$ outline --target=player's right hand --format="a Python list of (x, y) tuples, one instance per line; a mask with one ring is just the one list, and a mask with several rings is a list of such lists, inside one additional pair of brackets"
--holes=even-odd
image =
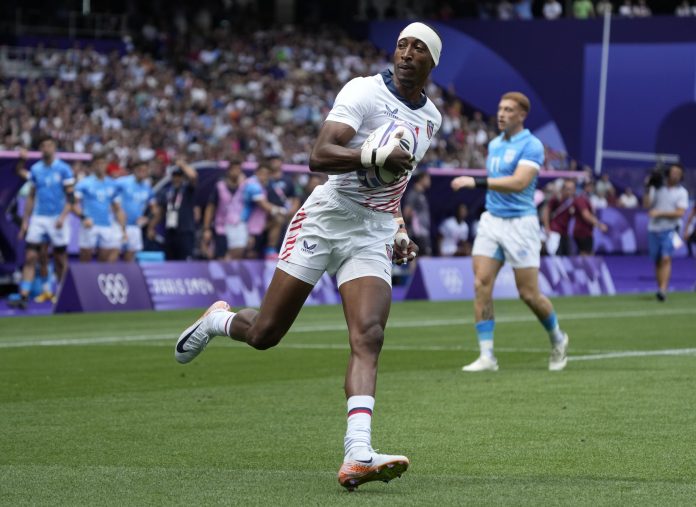
[(412, 154), (400, 147), (398, 140), (403, 136), (403, 132), (397, 132), (394, 136), (395, 145), (386, 159), (382, 168), (394, 174), (399, 178), (406, 174), (414, 169), (413, 165), (415, 158)]
[(86, 217), (82, 220), (82, 226), (85, 228), (91, 228), (93, 224), (92, 218)]

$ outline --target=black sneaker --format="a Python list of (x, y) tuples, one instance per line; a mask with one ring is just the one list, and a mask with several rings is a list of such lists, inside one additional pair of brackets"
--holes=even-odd
[(659, 290), (656, 294), (656, 299), (660, 302), (665, 302), (666, 300), (666, 295), (664, 292), (660, 291)]

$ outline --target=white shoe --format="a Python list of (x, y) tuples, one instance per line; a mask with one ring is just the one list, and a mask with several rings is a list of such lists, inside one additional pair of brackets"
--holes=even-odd
[(202, 352), (209, 342), (215, 335), (208, 325), (206, 318), (214, 312), (225, 311), (230, 311), (230, 307), (228, 303), (224, 301), (217, 301), (210, 306), (203, 315), (190, 326), (182, 332), (176, 344), (175, 351), (175, 359), (180, 363), (184, 364), (191, 361)]
[(469, 372), (492, 371), (498, 371), (498, 365), (497, 361), (494, 357), (480, 356), (479, 358), (470, 364), (462, 367), (462, 371)]
[(369, 448), (369, 454), (363, 457), (369, 457), (368, 461), (355, 459), (350, 455), (346, 457), (338, 472), (338, 480), (340, 485), (351, 491), (355, 490), (359, 485), (373, 481), (377, 481), (388, 482), (395, 478), (400, 477), (407, 470), (410, 462), (406, 456), (381, 454)]
[(561, 371), (566, 367), (567, 363), (567, 352), (569, 340), (567, 333), (564, 333), (564, 338), (562, 342), (558, 344), (553, 345), (552, 348), (549, 360), (549, 371)]

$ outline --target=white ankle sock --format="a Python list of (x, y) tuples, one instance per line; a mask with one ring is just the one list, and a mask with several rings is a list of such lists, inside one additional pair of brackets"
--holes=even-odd
[(351, 459), (370, 460), (371, 436), (371, 421), (375, 400), (373, 396), (360, 396), (350, 396), (347, 401), (347, 410), (348, 414), (347, 423), (347, 429), (344, 441), (344, 448), (346, 457), (350, 456)]
[(229, 336), (229, 333), (232, 320), (237, 313), (225, 311), (218, 311), (211, 313), (208, 317), (208, 324), (210, 329), (218, 336)]

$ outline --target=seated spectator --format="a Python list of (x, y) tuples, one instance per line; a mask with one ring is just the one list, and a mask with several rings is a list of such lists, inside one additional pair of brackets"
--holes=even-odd
[(595, 192), (596, 196), (607, 201), (607, 205), (611, 206), (615, 205), (616, 201), (616, 190), (607, 173), (603, 173), (600, 178), (595, 184)]
[(498, 19), (503, 20), (510, 20), (514, 19), (515, 15), (515, 9), (513, 5), (507, 0), (501, 0), (498, 5), (497, 9)]
[(455, 215), (447, 218), (441, 223), (438, 229), (439, 237), (439, 254), (442, 256), (469, 256), (471, 253), (471, 243), (469, 239), (469, 227), (466, 221), (468, 214), (468, 208), (466, 204), (460, 203), (457, 208)]
[(583, 19), (594, 18), (595, 16), (594, 6), (591, 0), (574, 0), (573, 5), (573, 14), (576, 19)]
[(595, 7), (596, 13), (598, 17), (602, 17), (607, 13), (611, 14), (613, 11), (613, 3), (609, 0), (599, 0)]
[(623, 208), (632, 209), (636, 208), (640, 205), (637, 196), (633, 192), (632, 187), (626, 187), (620, 197), (619, 196), (618, 205)]
[(620, 17), (633, 17), (633, 6), (631, 0), (624, 0), (622, 4), (619, 8), (618, 13)]
[(514, 5), (516, 18), (522, 20), (529, 20), (533, 19), (531, 0), (516, 0), (515, 7)]
[(592, 210), (603, 209), (608, 207), (608, 202), (606, 198), (598, 195), (595, 190), (595, 183), (591, 180), (587, 180), (584, 185), (584, 193), (591, 205)]
[(563, 13), (563, 9), (561, 3), (556, 0), (546, 0), (543, 7), (542, 11), (544, 18), (548, 20), (552, 20), (559, 19)]
[(688, 17), (692, 16), (692, 12), (691, 7), (688, 0), (683, 0), (675, 9), (675, 16), (680, 17)]
[(633, 17), (652, 17), (652, 12), (649, 6), (647, 5), (646, 0), (637, 0), (637, 4), (633, 5)]

